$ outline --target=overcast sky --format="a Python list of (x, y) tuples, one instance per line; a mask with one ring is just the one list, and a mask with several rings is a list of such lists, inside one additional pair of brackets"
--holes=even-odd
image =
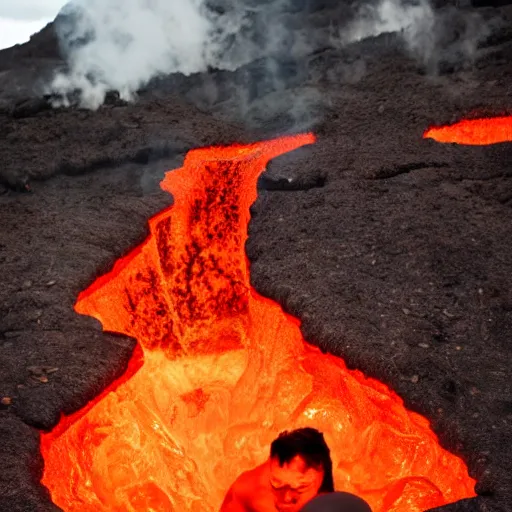
[(61, 8), (67, 3), (66, 0), (0, 0), (0, 49), (5, 48), (28, 41), (31, 35), (42, 29), (46, 24), (54, 19)]

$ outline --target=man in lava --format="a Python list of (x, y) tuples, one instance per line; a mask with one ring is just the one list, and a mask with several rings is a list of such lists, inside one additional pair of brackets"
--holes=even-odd
[(282, 432), (271, 444), (269, 459), (261, 465), (240, 475), (230, 488), (221, 507), (221, 512), (299, 512), (304, 505), (317, 495), (334, 491), (331, 454), (322, 433), (312, 428), (301, 428), (288, 432)]

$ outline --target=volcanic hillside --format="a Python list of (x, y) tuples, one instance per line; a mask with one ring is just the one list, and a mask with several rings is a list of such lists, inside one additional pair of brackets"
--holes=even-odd
[[(445, 449), (463, 458), (477, 483), (477, 497), (440, 508), (443, 512), (512, 511), (512, 351), (512, 142), (471, 146), (422, 138), (426, 129), (467, 119), (512, 115), (512, 6), (506, 2), (444, 3), (433, 5), (439, 35), (427, 55), (396, 31), (343, 43), (338, 34), (357, 18), (361, 4), (326, 0), (284, 1), (278, 17), (291, 42), (306, 34), (308, 44), (293, 52), (288, 45), (229, 70), (210, 66), (205, 72), (161, 74), (139, 88), (130, 102), (118, 91), (109, 91), (99, 109), (87, 109), (78, 90), (65, 99), (47, 89), (54, 72), (69, 65), (52, 23), (25, 44), (0, 52), (0, 381), (0, 511), (58, 511), (42, 483), (43, 461), (39, 447), (40, 431), (55, 428), (61, 416), (81, 409), (125, 371), (136, 344), (132, 338), (102, 332), (99, 322), (73, 312), (76, 296), (148, 236), (148, 219), (169, 205), (173, 200), (158, 187), (167, 170), (181, 167), (187, 151), (204, 146), (254, 142), (287, 134), (314, 132), (318, 142), (272, 160), (258, 182), (258, 198), (252, 207), (247, 246), (252, 286), (300, 320), (304, 338), (396, 391), (410, 409), (427, 417)], [(262, 37), (249, 31), (248, 38)]]

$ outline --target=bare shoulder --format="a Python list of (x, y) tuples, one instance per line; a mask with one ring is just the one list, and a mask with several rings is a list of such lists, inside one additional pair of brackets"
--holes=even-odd
[(256, 489), (260, 486), (263, 479), (263, 474), (267, 468), (265, 463), (250, 470), (243, 472), (237, 479), (233, 484), (233, 488), (238, 495), (248, 497), (252, 497)]
[(226, 496), (222, 507), (221, 512), (244, 510), (253, 510), (252, 505), (256, 494), (257, 494), (263, 480), (263, 474), (265, 470), (264, 465), (263, 465), (241, 473), (232, 485)]

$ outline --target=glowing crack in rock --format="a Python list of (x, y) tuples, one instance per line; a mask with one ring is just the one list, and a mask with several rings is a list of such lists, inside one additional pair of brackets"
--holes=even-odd
[(256, 180), (270, 159), (314, 141), (314, 135), (304, 134), (254, 144), (193, 150), (187, 154), (183, 167), (167, 173), (161, 187), (174, 195), (174, 205), (149, 220), (150, 234), (147, 240), (79, 295), (75, 310), (98, 319), (106, 330), (135, 337), (139, 344), (126, 375), (81, 411), (63, 420), (53, 432), (42, 435), (42, 451), (45, 461), (43, 483), (50, 489), (53, 501), (67, 511), (181, 511), (208, 512), (218, 510), (226, 491), (239, 473), (266, 460), (271, 440), (282, 430), (311, 425), (323, 431), (332, 451), (337, 488), (358, 494), (370, 503), (374, 511), (414, 512), (473, 496), (474, 480), (469, 477), (463, 461), (441, 448), (426, 419), (404, 408), (402, 400), (386, 386), (356, 371), (348, 370), (342, 359), (326, 354), (303, 340), (297, 320), (284, 313), (279, 305), (257, 294), (250, 286), (249, 265), (244, 251), (251, 204), (256, 200)]
[(424, 132), (424, 138), (431, 138), (442, 143), (456, 143), (466, 145), (486, 145), (505, 142), (512, 141), (512, 116), (505, 116), (501, 117), (487, 118), (468, 120), (463, 120), (451, 125), (430, 128)]

